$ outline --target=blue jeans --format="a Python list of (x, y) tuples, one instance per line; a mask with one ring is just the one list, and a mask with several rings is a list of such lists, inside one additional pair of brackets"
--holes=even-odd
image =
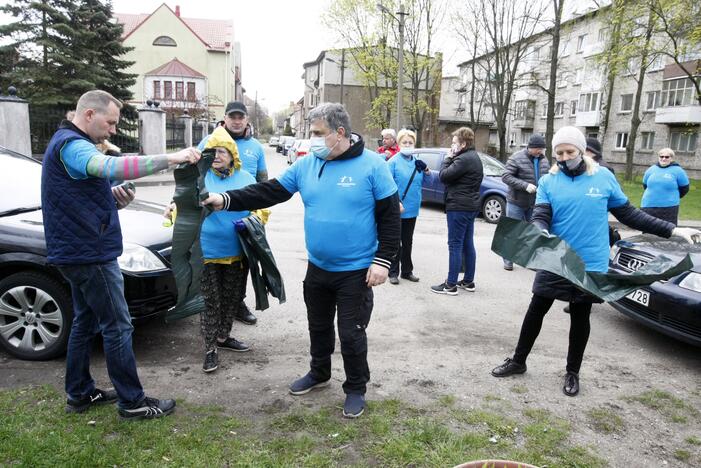
[[(528, 208), (524, 209), (517, 205), (507, 201), (506, 212), (507, 217), (524, 221), (529, 222), (531, 221), (533, 210), (533, 208)], [(513, 263), (509, 260), (504, 258), (503, 262), (505, 266), (513, 267)]]
[(144, 398), (144, 392), (138, 377), (135, 357), (132, 348), (132, 333), (133, 327), (124, 294), (123, 278), (117, 260), (102, 264), (64, 265), (58, 268), (71, 285), (74, 315), (67, 349), (65, 388), (69, 398), (74, 400), (85, 399), (95, 388), (95, 383), (90, 374), (89, 366), (92, 340), (98, 332), (102, 333), (107, 370), (118, 396), (119, 407), (128, 408), (138, 405)]
[(476, 258), (476, 252), (474, 244), (474, 221), (478, 214), (478, 211), (452, 211), (447, 211), (448, 237), (449, 259), (449, 271), (447, 282), (451, 285), (456, 284), (463, 260), (464, 258), (465, 266), (465, 271), (463, 280), (469, 283), (474, 281)]

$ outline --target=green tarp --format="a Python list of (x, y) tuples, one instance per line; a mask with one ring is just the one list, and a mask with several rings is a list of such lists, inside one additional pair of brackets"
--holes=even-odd
[(568, 280), (578, 287), (608, 302), (616, 301), (644, 285), (648, 285), (656, 281), (668, 279), (692, 268), (693, 264), (688, 254), (680, 263), (663, 255), (653, 260), (636, 272), (628, 274), (586, 272), (584, 262), (566, 242), (553, 235), (548, 236), (532, 224), (503, 216), (499, 222), (493, 238), (492, 250), (499, 255), (523, 267), (538, 270), (545, 270), (558, 275)]
[(174, 226), (171, 259), (171, 264), (178, 292), (178, 299), (176, 305), (167, 311), (165, 319), (168, 322), (199, 313), (204, 309), (205, 305), (200, 293), (200, 282), (203, 263), (202, 254), (199, 238), (200, 227), (205, 217), (211, 209), (201, 207), (200, 202), (208, 197), (208, 193), (204, 182), (204, 178), (214, 159), (214, 151), (203, 151), (201, 158), (196, 165), (184, 164), (179, 165), (174, 171), (175, 184), (175, 192), (173, 198), (177, 207), (177, 217)]

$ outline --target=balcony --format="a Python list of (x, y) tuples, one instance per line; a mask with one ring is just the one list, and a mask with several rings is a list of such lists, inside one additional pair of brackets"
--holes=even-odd
[(660, 124), (676, 125), (683, 124), (701, 124), (701, 106), (697, 105), (690, 105), (684, 106), (661, 107), (656, 109), (655, 119), (655, 123)]
[(596, 127), (600, 125), (600, 112), (597, 110), (586, 112), (578, 111), (576, 115), (576, 120), (575, 125), (579, 127)]
[(529, 114), (525, 115), (519, 115), (513, 118), (512, 125), (517, 128), (533, 128), (535, 119), (533, 114)]

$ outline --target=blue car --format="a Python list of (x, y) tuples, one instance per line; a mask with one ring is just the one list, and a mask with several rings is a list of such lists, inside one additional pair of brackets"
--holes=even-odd
[[(496, 224), (505, 212), (508, 187), (501, 179), (505, 166), (497, 160), (483, 153), (479, 153), (484, 169), (484, 177), (480, 189), (481, 212), (485, 221)], [(438, 174), (443, 160), (450, 150), (446, 148), (420, 148), (413, 151), (415, 157), (425, 162), (434, 177), (424, 179), (422, 190), (422, 198), (424, 202), (445, 204), (444, 196), (445, 186), (439, 179)]]

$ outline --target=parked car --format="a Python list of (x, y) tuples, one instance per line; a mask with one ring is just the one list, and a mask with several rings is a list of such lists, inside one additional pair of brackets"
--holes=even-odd
[[(276, 152), (281, 153), (286, 156), (285, 149), (286, 145), (290, 144), (294, 141), (294, 137), (290, 136), (281, 136), (278, 141), (278, 144), (276, 148)], [(286, 147), (289, 148), (289, 146)]]
[(269, 141), (268, 143), (270, 147), (275, 147), (277, 146), (279, 141), (279, 137), (275, 136), (272, 136)]
[(293, 138), (290, 138), (290, 139), (284, 142), (283, 147), (282, 154), (287, 157), (290, 148), (292, 147), (297, 140)]
[[(70, 287), (57, 269), (47, 263), (40, 194), (41, 164), (30, 158), (0, 147), (0, 346), (18, 358), (32, 360), (51, 359), (65, 352), (73, 316)], [(132, 318), (139, 319), (156, 316), (176, 304), (177, 291), (170, 265), (172, 230), (163, 226), (163, 205), (134, 201), (126, 208), (119, 211), (124, 241), (124, 253), (118, 258), (125, 282), (125, 295)]]
[[(485, 220), (490, 223), (497, 223), (506, 210), (506, 198), (509, 187), (500, 179), (506, 167), (497, 160), (483, 153), (478, 152), (483, 165), (484, 175), (480, 190), (480, 196), (481, 212)], [(424, 202), (444, 204), (445, 185), (439, 180), (438, 174), (444, 158), (450, 150), (446, 148), (421, 148), (414, 150), (413, 154), (426, 163), (433, 175), (432, 180), (424, 179), (422, 190), (422, 198)]]
[(611, 303), (614, 308), (642, 324), (681, 341), (697, 346), (701, 346), (701, 244), (689, 244), (678, 238), (665, 239), (649, 234), (641, 234), (618, 241), (611, 249), (610, 264), (611, 271), (628, 273), (638, 270), (656, 257), (662, 254), (680, 261), (686, 254), (690, 254), (694, 265), (692, 269), (665, 281), (658, 281), (638, 289), (618, 301)]
[(310, 151), (311, 143), (309, 139), (304, 139), (302, 140), (296, 140), (292, 147), (288, 150), (287, 159), (288, 164), (293, 164), (299, 157), (303, 157), (307, 155)]

